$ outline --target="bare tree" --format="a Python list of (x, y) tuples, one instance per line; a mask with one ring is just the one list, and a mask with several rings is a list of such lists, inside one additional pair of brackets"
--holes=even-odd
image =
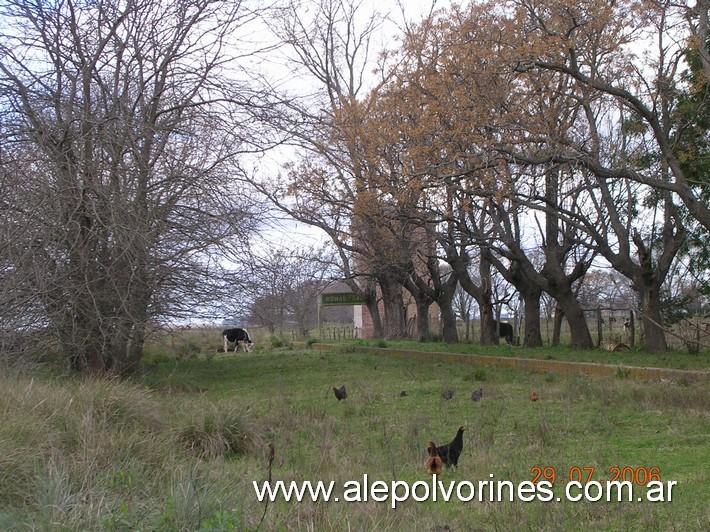
[(253, 294), (253, 303), (251, 307), (251, 317), (261, 325), (268, 328), (272, 333), (279, 329), (283, 330), (291, 322), (304, 338), (317, 322), (318, 298), (328, 281), (337, 275), (338, 270), (332, 251), (328, 247), (304, 247), (282, 248), (268, 254), (263, 254), (254, 258), (253, 271), (249, 293)]
[(240, 246), (253, 223), (248, 204), (228, 192), (238, 154), (247, 148), (240, 109), (248, 105), (250, 87), (225, 79), (228, 43), (234, 31), (255, 17), (240, 3), (182, 0), (168, 3), (133, 0), (126, 2), (35, 2), (20, 0), (3, 3), (0, 14), (8, 24), (0, 39), (0, 123), (2, 127), (3, 187), (12, 190), (11, 201), (2, 202), (4, 233), (15, 237), (2, 248), (5, 275), (12, 275), (16, 294), (2, 302), (5, 309), (22, 301), (21, 315), (37, 315), (59, 339), (63, 354), (75, 369), (92, 373), (128, 371), (137, 365), (149, 325), (160, 319), (182, 316), (215, 298), (222, 262)]
[[(290, 141), (297, 149), (297, 163), (288, 164), (284, 178), (263, 180), (254, 184), (275, 206), (301, 222), (322, 229), (338, 249), (343, 279), (362, 299), (372, 318), (376, 336), (398, 337), (404, 335), (405, 327), (402, 281), (409, 272), (411, 260), (406, 247), (407, 224), (397, 206), (379, 187), (380, 167), (375, 145), (369, 138), (370, 129), (365, 126), (376, 99), (365, 97), (371, 83), (372, 57), (371, 42), (381, 22), (377, 13), (363, 14), (362, 5), (350, 0), (320, 0), (313, 11), (305, 12), (297, 2), (292, 2), (272, 24), (276, 33), (291, 51), (291, 70), (302, 75), (301, 81), (309, 88), (309, 95), (275, 94), (274, 98), (281, 104), (279, 113), (268, 116), (269, 124), (282, 134), (290, 135)], [(380, 315), (378, 300), (384, 303), (384, 320)]]

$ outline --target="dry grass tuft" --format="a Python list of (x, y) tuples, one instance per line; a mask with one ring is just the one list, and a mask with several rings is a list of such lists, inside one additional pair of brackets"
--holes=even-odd
[(177, 440), (193, 454), (200, 458), (213, 459), (219, 457), (228, 457), (241, 456), (254, 450), (257, 443), (257, 438), (255, 432), (249, 425), (247, 416), (245, 412), (233, 406), (216, 404), (207, 404), (202, 409), (195, 412), (186, 427), (178, 430)]

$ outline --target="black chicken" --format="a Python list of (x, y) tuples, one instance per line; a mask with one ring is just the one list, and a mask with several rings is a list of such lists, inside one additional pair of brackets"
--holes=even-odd
[(463, 448), (463, 433), (465, 429), (464, 426), (461, 426), (453, 440), (448, 444), (437, 447), (437, 453), (441, 458), (443, 463), (447, 468), (452, 465), (457, 467), (459, 457)]
[(340, 388), (332, 387), (332, 389), (338, 401), (345, 399), (347, 396), (345, 385), (342, 385)]
[(479, 388), (479, 389), (473, 391), (471, 397), (471, 399), (475, 402), (477, 402), (481, 400), (483, 396), (483, 388)]

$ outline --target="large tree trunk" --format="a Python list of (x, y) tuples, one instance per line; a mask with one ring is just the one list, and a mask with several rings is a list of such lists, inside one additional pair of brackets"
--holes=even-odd
[(485, 304), (483, 305), (479, 305), (480, 315), (480, 329), (481, 333), (480, 340), (480, 345), (493, 345), (499, 343), (498, 333), (494, 317), (494, 313), (492, 304)]
[[(674, 257), (684, 238), (684, 232), (677, 231), (674, 238), (673, 231), (672, 216), (667, 213), (663, 232), (667, 234), (664, 239), (664, 252), (659, 260), (654, 261), (650, 250), (638, 232), (634, 232), (632, 238), (637, 248), (639, 261), (639, 267), (632, 279), (634, 288), (638, 295), (642, 312), (641, 319), (643, 326), (643, 344), (645, 349), (650, 352), (662, 352), (668, 349), (665, 334), (660, 304), (660, 288), (670, 267), (671, 261), (670, 257)], [(666, 198), (666, 212), (669, 213), (673, 210), (668, 199)]]
[(416, 337), (417, 341), (424, 342), (428, 341), (430, 337), (429, 310), (432, 302), (429, 298), (423, 297), (415, 297), (417, 311), (416, 324)]
[[(586, 273), (588, 266), (584, 261), (578, 261), (574, 266), (572, 273), (566, 271), (568, 253), (572, 250), (575, 244), (575, 231), (573, 227), (567, 227), (561, 231), (559, 218), (554, 213), (546, 213), (545, 222), (545, 243), (543, 247), (546, 261), (541, 273), (547, 282), (546, 290), (557, 302), (567, 319), (570, 329), (572, 347), (578, 349), (589, 349), (594, 347), (592, 339), (584, 314), (577, 298), (572, 289), (572, 284)], [(553, 168), (545, 173), (545, 197), (549, 205), (559, 206), (560, 180), (560, 168)]]
[(69, 362), (71, 369), (81, 373), (96, 376), (103, 374), (106, 369), (106, 359), (102, 340), (103, 336), (99, 323), (93, 316), (78, 312), (74, 315), (66, 317), (64, 323), (57, 332), (63, 354)]
[(634, 287), (639, 295), (641, 310), (641, 320), (643, 327), (643, 344), (646, 351), (651, 352), (660, 352), (667, 351), (668, 347), (665, 334), (663, 327), (663, 319), (661, 311), (659, 293), (659, 287), (653, 282), (645, 284), (635, 282)]
[(415, 336), (417, 341), (425, 342), (430, 339), (429, 309), (433, 301), (431, 295), (424, 290), (423, 291), (411, 277), (407, 277), (403, 283), (404, 288), (408, 291), (415, 301), (417, 315), (416, 318), (416, 329)]
[(453, 307), (453, 302), (458, 280), (455, 274), (447, 274), (447, 278), (443, 280), (437, 263), (438, 259), (430, 261), (427, 266), (428, 277), (425, 279), (416, 272), (404, 281), (404, 286), (412, 295), (417, 303), (419, 324), (418, 335), (420, 339), (424, 338), (423, 333), (426, 329), (426, 338), (428, 339), (430, 332), (428, 312), (432, 303), (436, 302), (439, 307), (442, 325), (442, 332), (443, 340), (448, 343), (457, 343), (459, 339), (456, 324), (456, 317)]
[(571, 340), (571, 346), (575, 349), (590, 349), (594, 347), (594, 343), (583, 311), (576, 296), (569, 290), (565, 290), (555, 294), (551, 294), (556, 300), (568, 322), (570, 328)]
[(490, 262), (482, 257), (479, 263), (479, 270), (482, 281), (480, 286), (473, 281), (468, 271), (468, 257), (458, 253), (454, 246), (450, 246), (446, 249), (447, 253), (447, 260), (463, 289), (474, 298), (479, 307), (481, 335), (480, 343), (483, 345), (493, 345), (495, 337), (495, 329), (493, 319), (493, 306), (491, 298), (490, 281)]
[(520, 292), (523, 298), (524, 308), (524, 334), (523, 347), (528, 348), (542, 347), (543, 346), (540, 323), (540, 303), (541, 291), (538, 289), (527, 289)]
[(542, 346), (542, 338), (540, 322), (540, 302), (542, 291), (533, 278), (526, 274), (526, 267), (525, 269), (519, 260), (511, 260), (508, 269), (494, 257), (491, 257), (498, 270), (518, 291), (522, 297), (524, 308), (524, 321), (523, 325), (524, 331), (523, 348), (533, 348)]
[(457, 284), (455, 277), (452, 282), (443, 283), (440, 290), (440, 296), (437, 301), (440, 309), (442, 324), (442, 332), (443, 340), (447, 343), (458, 343), (459, 340), (458, 333), (456, 316), (453, 307), (453, 302)]
[(365, 277), (366, 281), (363, 286), (359, 284), (353, 279), (348, 279), (345, 281), (352, 291), (358, 295), (363, 302), (370, 316), (373, 326), (373, 334), (374, 338), (384, 338), (384, 331), (382, 322), (382, 318), (380, 313), (375, 280), (371, 277)]
[(381, 315), (379, 309), (379, 305), (377, 301), (373, 299), (369, 299), (365, 301), (365, 305), (370, 315), (372, 321), (373, 327), (373, 334), (374, 338), (384, 338), (384, 329)]
[(404, 300), (402, 290), (402, 286), (396, 279), (389, 275), (379, 275), (378, 279), (382, 293), (385, 317), (384, 330), (384, 338), (389, 339), (398, 339), (406, 337), (406, 324)]

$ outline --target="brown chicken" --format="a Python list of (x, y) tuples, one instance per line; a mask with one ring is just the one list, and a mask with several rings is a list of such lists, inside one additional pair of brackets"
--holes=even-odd
[(334, 393), (336, 398), (340, 401), (346, 398), (347, 396), (345, 385), (342, 385), (340, 388), (332, 387), (332, 389)]
[(533, 391), (530, 394), (530, 400), (533, 401), (533, 402), (538, 400), (539, 398), (537, 392)]
[(459, 457), (463, 448), (463, 433), (465, 429), (462, 425), (458, 430), (456, 435), (452, 441), (448, 444), (437, 447), (437, 455), (441, 457), (443, 464), (449, 467), (452, 465), (457, 467)]
[(429, 456), (425, 463), (427, 472), (432, 475), (435, 474), (440, 475), (442, 471), (442, 460), (438, 454), (437, 448), (434, 442), (430, 441), (428, 444), (428, 452)]

